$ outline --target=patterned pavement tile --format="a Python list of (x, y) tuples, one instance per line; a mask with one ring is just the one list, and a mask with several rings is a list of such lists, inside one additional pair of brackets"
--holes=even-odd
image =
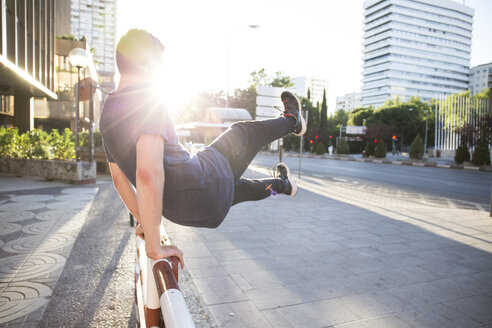
[(16, 222), (30, 219), (34, 217), (35, 217), (35, 213), (27, 211), (22, 211), (18, 210), (20, 211), (10, 211), (0, 212), (0, 222)]
[(12, 202), (8, 203), (5, 203), (1, 205), (0, 206), (0, 211), (28, 211), (41, 209), (45, 207), (45, 204), (40, 202)]
[(18, 325), (25, 327), (35, 325), (40, 319), (52, 294), (52, 290), (61, 273), (76, 237), (84, 222), (90, 205), (98, 188), (59, 188), (49, 194), (43, 194), (33, 190), (32, 194), (11, 195), (4, 195), (0, 207), (0, 236), (5, 236), (4, 241), (0, 240), (0, 327), (4, 324), (14, 327)]

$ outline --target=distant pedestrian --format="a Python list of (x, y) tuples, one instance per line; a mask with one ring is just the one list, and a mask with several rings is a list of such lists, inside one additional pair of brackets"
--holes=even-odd
[(272, 194), (285, 194), (294, 197), (298, 187), (291, 179), (289, 168), (283, 163), (277, 164), (275, 177), (266, 179), (246, 179), (242, 175), (258, 152), (267, 144), (290, 133), (303, 136), (307, 128), (302, 115), (300, 102), (292, 92), (286, 91), (280, 96), (284, 106), (283, 115), (277, 118), (261, 121), (237, 122), (210, 144), (192, 155), (181, 146), (172, 121), (169, 117), (167, 107), (159, 95), (164, 92), (156, 83), (156, 73), (162, 62), (163, 46), (159, 40), (146, 31), (133, 29), (129, 31), (119, 40), (116, 50), (116, 61), (120, 76), (119, 87), (106, 98), (101, 115), (100, 128), (115, 187), (124, 203), (137, 220), (145, 236), (147, 254), (152, 260), (177, 256), (183, 265), (183, 253), (174, 246), (164, 246), (160, 244), (159, 227), (162, 215), (175, 223), (187, 226), (215, 228), (221, 224), (232, 205), (246, 201), (265, 199)]

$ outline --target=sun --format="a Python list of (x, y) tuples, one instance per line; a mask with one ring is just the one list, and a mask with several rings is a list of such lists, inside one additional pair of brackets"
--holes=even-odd
[(158, 96), (167, 104), (169, 113), (174, 118), (186, 103), (187, 104), (193, 95), (193, 91), (189, 88), (189, 81), (187, 81), (187, 75), (183, 72), (179, 70), (180, 64), (173, 61), (172, 65), (165, 56), (163, 63), (156, 70), (156, 91)]

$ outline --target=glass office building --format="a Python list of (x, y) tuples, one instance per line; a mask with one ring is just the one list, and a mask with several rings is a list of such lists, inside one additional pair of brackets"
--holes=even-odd
[(416, 95), (424, 100), (433, 99), (436, 95), (449, 94), (468, 89), (469, 85), (471, 40), (474, 10), (454, 1), (446, 0), (369, 0), (364, 3), (364, 32), (362, 105), (379, 107), (388, 99), (398, 97), (404, 100)]

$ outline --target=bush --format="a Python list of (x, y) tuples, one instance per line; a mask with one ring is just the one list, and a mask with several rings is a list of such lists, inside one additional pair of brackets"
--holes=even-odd
[(411, 159), (420, 159), (423, 157), (424, 151), (424, 146), (422, 141), (419, 135), (417, 135), (413, 141), (410, 147), (410, 151), (409, 154)]
[(318, 155), (322, 155), (326, 153), (326, 151), (324, 143), (321, 141), (320, 141), (316, 143), (313, 148), (313, 152)]
[[(80, 147), (89, 147), (89, 131), (84, 131), (79, 134), (79, 139)], [(102, 138), (100, 133), (97, 129), (93, 135), (93, 140), (94, 148), (102, 148), (103, 146)]]
[(480, 142), (473, 152), (472, 160), (472, 164), (477, 166), (490, 165), (491, 163), (490, 157), (490, 153), (486, 142)]
[(17, 154), (19, 158), (36, 159), (50, 159), (50, 145), (48, 141), (48, 133), (41, 130), (35, 129), (24, 133), (19, 137), (18, 142)]
[(336, 151), (337, 151), (337, 154), (348, 154), (349, 152), (349, 146), (346, 140), (344, 139), (340, 139), (338, 143)]
[(470, 161), (470, 154), (468, 148), (465, 146), (467, 145), (461, 145), (456, 149), (454, 159), (457, 164), (462, 164), (466, 161)]
[(16, 153), (17, 154), (15, 146), (18, 142), (19, 135), (17, 128), (8, 128), (0, 127), (0, 157), (17, 157)]
[(374, 156), (374, 148), (370, 142), (367, 142), (364, 153), (364, 157), (367, 157)]
[(70, 160), (75, 159), (76, 154), (75, 153), (75, 146), (74, 137), (70, 129), (66, 128), (64, 131), (64, 134), (60, 135), (57, 129), (52, 130), (50, 137), (50, 143), (52, 147), (52, 151), (55, 159), (62, 160)]
[(387, 153), (387, 149), (383, 139), (380, 139), (376, 146), (375, 151), (375, 157), (378, 158), (385, 158)]
[(0, 157), (22, 158), (29, 159), (51, 159), (68, 160), (75, 159), (75, 145), (73, 139), (72, 133), (69, 129), (65, 129), (64, 134), (60, 135), (57, 130), (53, 130), (50, 134), (44, 131), (37, 129), (29, 131), (19, 135), (17, 128), (8, 128), (0, 127)]

